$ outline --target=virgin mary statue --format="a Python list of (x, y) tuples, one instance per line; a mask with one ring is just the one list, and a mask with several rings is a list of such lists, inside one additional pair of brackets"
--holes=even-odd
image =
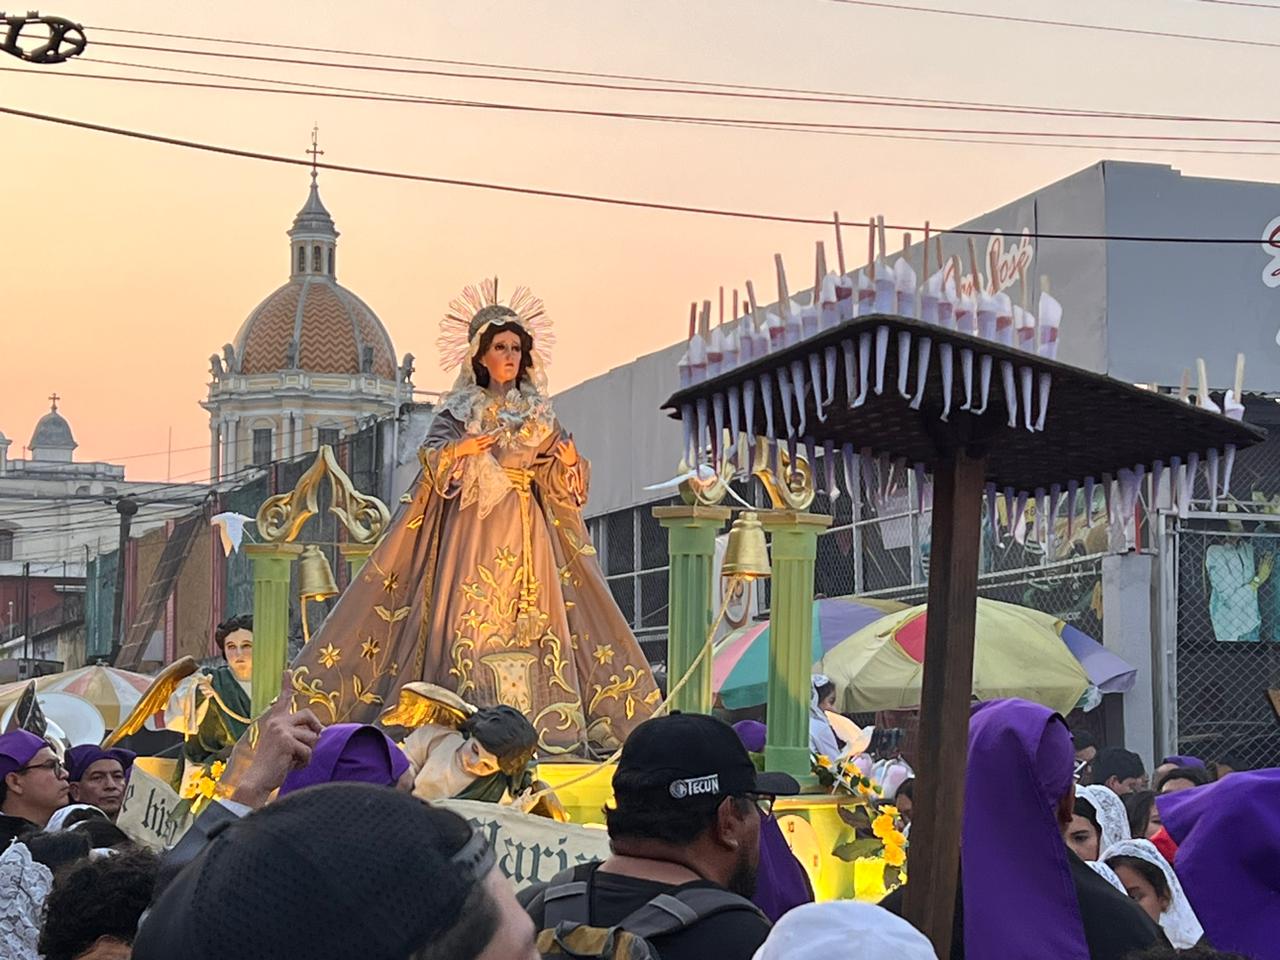
[(372, 722), (410, 680), (437, 683), (480, 707), (506, 704), (523, 712), (537, 729), (539, 752), (596, 755), (614, 749), (655, 707), (660, 697), (643, 654), (605, 583), (582, 519), (590, 468), (556, 420), (546, 389), (545, 364), (552, 338), (541, 300), (519, 287), (506, 305), (498, 303), (496, 279), (465, 290), (442, 321), (438, 344), (445, 369), (459, 368), (453, 388), (441, 398), (419, 457), (423, 468), (383, 540), (294, 664), (295, 699), (306, 700), (324, 722)]

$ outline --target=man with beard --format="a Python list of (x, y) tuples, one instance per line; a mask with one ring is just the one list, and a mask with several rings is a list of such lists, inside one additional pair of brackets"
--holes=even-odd
[[(769, 934), (770, 923), (747, 898), (753, 893), (759, 858), (760, 817), (769, 815), (775, 796), (799, 793), (797, 781), (783, 773), (758, 773), (732, 727), (708, 715), (680, 714), (648, 720), (637, 727), (626, 741), (613, 780), (614, 806), (605, 810), (612, 856), (602, 862), (584, 864), (521, 896), (537, 928), (548, 932), (564, 922), (600, 928), (618, 927), (645, 938), (664, 960), (750, 960)], [(667, 922), (662, 933), (654, 934), (655, 914), (665, 913)], [(656, 901), (680, 900), (685, 909), (673, 912)]]

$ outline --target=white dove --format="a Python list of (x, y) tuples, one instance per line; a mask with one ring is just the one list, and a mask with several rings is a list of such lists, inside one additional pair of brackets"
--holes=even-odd
[(245, 524), (255, 523), (254, 518), (235, 512), (223, 512), (210, 518), (210, 525), (218, 529), (225, 555), (230, 556), (233, 552), (237, 552), (243, 540)]
[(673, 494), (678, 492), (681, 484), (688, 482), (699, 492), (707, 490), (714, 486), (720, 476), (711, 465), (704, 463), (673, 478), (642, 488), (646, 491), (664, 494)]

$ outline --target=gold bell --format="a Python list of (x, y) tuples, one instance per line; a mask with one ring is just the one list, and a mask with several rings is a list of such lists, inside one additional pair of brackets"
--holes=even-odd
[(334, 575), (327, 559), (316, 544), (309, 544), (304, 546), (299, 562), (298, 576), (299, 598), (304, 601), (324, 600), (339, 594)]
[(324, 600), (338, 595), (339, 591), (331, 568), (326, 557), (315, 544), (304, 545), (299, 561), (298, 573), (299, 595), (304, 641), (310, 643), (309, 626), (306, 611), (307, 602)]
[(763, 579), (771, 576), (771, 569), (764, 530), (755, 511), (743, 511), (735, 520), (729, 532), (721, 569), (721, 577), (749, 580)]

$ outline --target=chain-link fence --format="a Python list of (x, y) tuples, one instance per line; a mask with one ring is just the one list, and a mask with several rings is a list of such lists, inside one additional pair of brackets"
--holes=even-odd
[(1273, 573), (1273, 563), (1280, 546), (1280, 524), (1245, 522), (1224, 517), (1220, 520), (1197, 518), (1182, 523), (1177, 536), (1177, 585), (1176, 708), (1179, 752), (1213, 760), (1236, 757), (1235, 767), (1280, 765), (1280, 722), (1269, 691), (1280, 693), (1280, 572)]

